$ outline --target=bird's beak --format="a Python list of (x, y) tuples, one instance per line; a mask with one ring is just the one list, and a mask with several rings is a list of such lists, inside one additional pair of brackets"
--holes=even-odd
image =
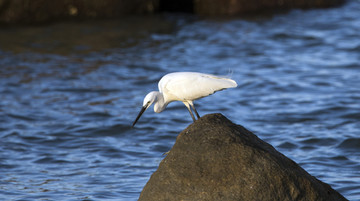
[(133, 128), (134, 126), (137, 122), (141, 116), (145, 111), (148, 107), (148, 103), (147, 105), (143, 106), (141, 110), (135, 120), (132, 125)]

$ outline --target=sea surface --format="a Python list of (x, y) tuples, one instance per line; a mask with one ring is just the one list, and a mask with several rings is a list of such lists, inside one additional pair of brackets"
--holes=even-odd
[(212, 113), (221, 113), (235, 123), (243, 125), (288, 157), (295, 161), (311, 174), (330, 185), (350, 200), (360, 200), (360, 1), (354, 0), (338, 8), (299, 10), (259, 16), (216, 18), (206, 18), (182, 14), (163, 14), (156, 16), (130, 17), (120, 20), (107, 20), (57, 23), (37, 26), (14, 26), (0, 27), (0, 200), (121, 200), (128, 201), (137, 200), (142, 189), (163, 158), (163, 154), (171, 149), (178, 134), (193, 122), (187, 110), (181, 102), (170, 103), (165, 111), (159, 114), (154, 113), (152, 107), (144, 113), (134, 129), (131, 125), (141, 108), (144, 96), (149, 92), (157, 89), (157, 81), (167, 73), (177, 71), (194, 71), (227, 76), (237, 81), (239, 87), (218, 92), (195, 102), (200, 115)]

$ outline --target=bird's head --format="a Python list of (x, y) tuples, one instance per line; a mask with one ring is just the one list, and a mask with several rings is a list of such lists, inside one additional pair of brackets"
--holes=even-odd
[(148, 93), (145, 97), (143, 101), (143, 105), (142, 108), (139, 113), (132, 126), (134, 126), (137, 122), (141, 116), (145, 111), (148, 108), (153, 104), (151, 103), (154, 103), (157, 99), (159, 92), (155, 91), (151, 91), (153, 92)]
[(143, 101), (143, 108), (145, 107), (146, 109), (145, 110), (153, 104), (151, 103), (154, 103), (157, 99), (157, 97), (159, 92), (155, 91), (151, 91), (153, 92), (148, 93), (145, 97)]

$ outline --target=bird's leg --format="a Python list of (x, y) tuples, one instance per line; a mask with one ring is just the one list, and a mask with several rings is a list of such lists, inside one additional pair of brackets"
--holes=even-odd
[(194, 122), (196, 121), (196, 120), (190, 108), (190, 106), (188, 102), (183, 102), (187, 108)]
[(193, 102), (192, 101), (188, 103), (190, 104), (198, 119), (200, 118), (200, 116), (197, 111), (195, 107)]

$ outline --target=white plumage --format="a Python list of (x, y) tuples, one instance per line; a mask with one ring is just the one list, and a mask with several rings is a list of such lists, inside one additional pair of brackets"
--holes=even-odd
[(229, 88), (237, 87), (237, 83), (233, 80), (228, 78), (208, 74), (193, 72), (174, 72), (166, 75), (162, 77), (158, 84), (159, 91), (153, 91), (146, 95), (144, 99), (142, 109), (133, 124), (134, 126), (144, 111), (154, 102), (154, 111), (158, 113), (163, 111), (170, 102), (177, 101), (182, 101), (187, 108), (194, 122), (195, 118), (191, 110), (190, 105), (199, 119), (200, 117), (195, 108), (192, 101), (212, 94), (217, 91)]

